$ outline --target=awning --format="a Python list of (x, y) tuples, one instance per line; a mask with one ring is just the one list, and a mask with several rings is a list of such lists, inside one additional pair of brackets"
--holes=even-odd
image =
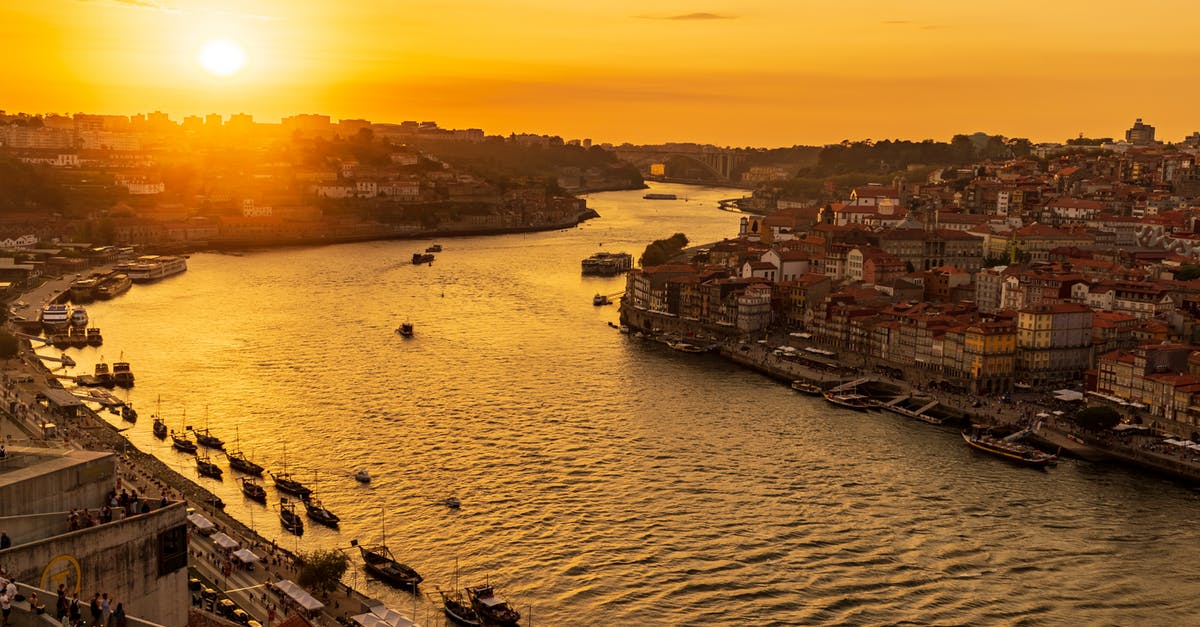
[(390, 609), (383, 606), (371, 607), (371, 612), (353, 616), (350, 618), (363, 627), (418, 627), (417, 623), (396, 611)]
[(1054, 396), (1059, 400), (1064, 401), (1077, 401), (1083, 399), (1083, 393), (1078, 391), (1066, 389), (1061, 389), (1053, 392)]
[(239, 543), (223, 532), (217, 532), (210, 537), (213, 542), (222, 549), (235, 549), (239, 547)]
[(215, 525), (201, 514), (197, 513), (194, 513), (187, 516), (187, 520), (195, 526), (202, 533), (211, 531), (215, 529)]
[(245, 564), (248, 564), (260, 561), (261, 558), (248, 549), (243, 548), (236, 551), (231, 554)]
[(325, 606), (302, 588), (289, 580), (284, 579), (274, 583), (274, 587), (286, 594), (294, 601), (306, 610), (313, 611), (322, 609)]
[(52, 388), (44, 388), (39, 391), (47, 400), (51, 405), (57, 408), (70, 408), (83, 406), (83, 402), (68, 391), (64, 389)]

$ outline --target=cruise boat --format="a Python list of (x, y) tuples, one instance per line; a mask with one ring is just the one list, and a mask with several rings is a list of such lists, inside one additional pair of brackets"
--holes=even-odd
[(103, 344), (103, 337), (99, 328), (95, 327), (91, 327), (86, 329), (85, 335), (87, 344), (91, 346), (99, 346)]
[(702, 353), (707, 352), (706, 348), (692, 344), (680, 341), (681, 342), (674, 342), (668, 343), (668, 346), (674, 350), (689, 353)]
[(94, 293), (95, 287), (100, 283), (100, 277), (94, 275), (76, 279), (70, 283), (69, 290), (71, 301), (76, 304), (90, 302), (94, 297)]
[[(1039, 468), (1057, 465), (1058, 456), (1047, 453), (1029, 445), (1015, 441), (990, 435), (976, 428), (973, 433), (961, 432), (964, 441), (972, 448), (983, 451), (1021, 465)], [(1019, 433), (1007, 437), (1014, 438)]]
[(49, 303), (42, 309), (41, 316), (41, 321), (44, 328), (48, 331), (64, 330), (69, 326), (71, 314), (66, 304), (58, 303)]
[(105, 300), (113, 298), (128, 291), (132, 285), (132, 281), (126, 273), (114, 273), (103, 279), (95, 286), (94, 293), (95, 298)]
[(57, 349), (63, 350), (72, 346), (72, 336), (64, 329), (49, 336), (50, 343)]
[(870, 397), (865, 395), (849, 392), (826, 392), (822, 395), (827, 402), (849, 409), (860, 411), (865, 411), (871, 407), (872, 403)]
[(431, 265), (435, 258), (434, 254), (417, 252), (412, 255), (412, 262), (414, 265), (429, 264)]
[(506, 602), (496, 597), (493, 587), (489, 585), (466, 587), (466, 592), (473, 608), (481, 619), (488, 625), (516, 625), (520, 619), (520, 613)]
[(125, 267), (125, 273), (131, 281), (137, 283), (152, 282), (187, 271), (186, 258), (175, 256), (163, 256), (149, 255), (140, 257)]
[(88, 344), (88, 340), (85, 329), (81, 327), (72, 326), (68, 328), (69, 343), (71, 347), (80, 348), (86, 347)]
[(134, 376), (131, 370), (129, 362), (114, 362), (112, 366), (112, 371), (114, 382), (117, 387), (129, 388), (134, 386)]
[(581, 261), (581, 271), (583, 275), (593, 275), (610, 276), (624, 273), (632, 268), (632, 254), (621, 252), (620, 253), (598, 252)]
[(643, 199), (654, 200), (675, 200), (678, 198), (676, 194), (666, 193), (647, 193), (643, 195)]
[(89, 317), (85, 308), (81, 306), (77, 306), (72, 309), (70, 317), (70, 325), (76, 328), (86, 328), (89, 321)]

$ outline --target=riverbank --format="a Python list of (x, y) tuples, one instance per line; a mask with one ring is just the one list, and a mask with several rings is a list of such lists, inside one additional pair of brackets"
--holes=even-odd
[(777, 352), (779, 346), (789, 345), (785, 336), (748, 342), (732, 327), (717, 327), (634, 309), (621, 309), (621, 320), (635, 335), (639, 333), (648, 339), (676, 338), (695, 344), (697, 338), (715, 341), (722, 358), (782, 383), (803, 379), (826, 387), (861, 379), (861, 392), (870, 394), (874, 385), (877, 405), (883, 397), (921, 397), (939, 403), (941, 415), (957, 418), (940, 422), (958, 429), (967, 424), (978, 424), (1009, 430), (1032, 428), (1032, 438), (1048, 449), (1093, 462), (1115, 462), (1179, 480), (1200, 484), (1200, 456), (1189, 450), (1164, 450), (1153, 444), (1162, 439), (1145, 436), (1102, 436), (1086, 434), (1069, 422), (1049, 414), (1033, 396), (1003, 399), (926, 389), (877, 371), (867, 371), (865, 359), (853, 364), (826, 356), (829, 367), (818, 367)]

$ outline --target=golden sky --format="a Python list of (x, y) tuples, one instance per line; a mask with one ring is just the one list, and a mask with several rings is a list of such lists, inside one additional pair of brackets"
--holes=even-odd
[[(1196, 104), (1200, 95), (1200, 38), (1191, 32), (1200, 21), (1200, 5), (1191, 0), (1111, 1), (785, 0), (706, 1), (556, 0), (42, 0), (0, 3), (0, 35), (7, 62), (0, 64), (0, 110), (32, 112), (132, 113), (163, 109), (173, 115), (248, 112), (261, 122), (304, 111), (376, 121), (434, 120), (449, 128), (480, 127), (490, 134), (533, 132), (617, 142), (701, 141), (725, 145), (783, 146), (869, 138), (948, 139), (953, 133), (981, 131), (1048, 141), (1076, 136), (1121, 136), (1137, 116), (1158, 128), (1159, 139), (1176, 140), (1200, 128)], [(232, 40), (246, 50), (247, 65), (227, 78), (207, 73), (195, 59), (201, 46), (214, 39)]]

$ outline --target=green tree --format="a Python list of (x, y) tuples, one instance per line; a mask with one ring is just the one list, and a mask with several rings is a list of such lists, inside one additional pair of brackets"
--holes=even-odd
[(337, 588), (342, 577), (349, 567), (350, 560), (344, 552), (334, 549), (311, 551), (300, 555), (300, 567), (297, 583), (304, 588), (325, 593), (331, 592)]
[(639, 264), (644, 267), (664, 264), (680, 253), (688, 243), (688, 238), (682, 233), (677, 233), (668, 238), (657, 240), (648, 245), (639, 260)]
[(1120, 423), (1121, 419), (1121, 414), (1116, 410), (1106, 406), (1092, 406), (1079, 411), (1074, 417), (1074, 421), (1083, 428), (1094, 431), (1102, 431), (1110, 429)]
[(1200, 265), (1188, 264), (1184, 264), (1179, 270), (1175, 272), (1175, 279), (1181, 281), (1190, 281), (1200, 277)]

